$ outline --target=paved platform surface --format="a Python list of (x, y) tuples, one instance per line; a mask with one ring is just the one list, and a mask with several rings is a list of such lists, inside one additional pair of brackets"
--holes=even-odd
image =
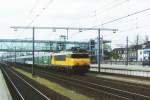
[(87, 75), (98, 77), (109, 79), (120, 81), (126, 82), (139, 84), (143, 85), (147, 85), (150, 86), (150, 79), (148, 80), (135, 78), (130, 77), (132, 78), (128, 77), (116, 76), (109, 75), (99, 74), (94, 74), (90, 73)]
[[(106, 68), (119, 69), (131, 70), (135, 70), (146, 71), (150, 71), (150, 66), (146, 66), (136, 65), (119, 65), (111, 64), (113, 65), (109, 64), (101, 64), (101, 68)], [(94, 67), (98, 67), (98, 64), (92, 64), (89, 66)]]
[(0, 100), (12, 100), (12, 98), (9, 91), (4, 78), (2, 73), (0, 69)]
[[(134, 65), (119, 65), (111, 64), (113, 65), (109, 64), (101, 64), (100, 68), (101, 70), (101, 72), (110, 73), (119, 74), (126, 75), (135, 76), (150, 77), (150, 66), (146, 66)], [(98, 64), (91, 64), (90, 67), (91, 65), (90, 71), (98, 71)]]

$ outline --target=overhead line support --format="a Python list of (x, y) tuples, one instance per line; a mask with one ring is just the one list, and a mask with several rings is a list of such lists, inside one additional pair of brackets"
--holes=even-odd
[(117, 29), (103, 28), (90, 28), (76, 27), (32, 27), (18, 26), (13, 26), (10, 28), (17, 29), (32, 29), (33, 30), (32, 33), (33, 34), (32, 39), (33, 45), (33, 49), (32, 54), (33, 52), (33, 58), (32, 71), (32, 75), (34, 75), (34, 52), (35, 48), (34, 45), (35, 37), (34, 39), (35, 35), (34, 37), (35, 33), (35, 29), (56, 29), (54, 30), (58, 29), (63, 30), (67, 30), (68, 33), (68, 30), (80, 30), (84, 31), (89, 30), (94, 30), (98, 31), (98, 72), (100, 72), (100, 67), (101, 61), (100, 62), (101, 58), (100, 60), (101, 56), (100, 52), (101, 54), (100, 45), (101, 47), (100, 42), (100, 31), (113, 31), (114, 34), (117, 30), (118, 31)]

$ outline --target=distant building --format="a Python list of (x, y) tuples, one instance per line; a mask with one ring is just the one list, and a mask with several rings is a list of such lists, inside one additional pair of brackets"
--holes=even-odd
[(138, 50), (138, 61), (148, 61), (149, 59), (149, 57), (150, 49), (140, 49), (142, 50)]
[[(138, 49), (142, 47), (140, 45), (136, 46), (137, 45), (133, 45), (129, 47), (128, 48), (128, 60), (131, 61), (136, 61), (138, 58)], [(123, 60), (123, 61), (127, 59), (127, 48), (117, 48), (113, 49), (113, 52), (119, 54), (119, 59), (117, 60)]]
[(143, 44), (141, 44), (142, 48), (138, 50), (138, 61), (145, 61), (149, 60), (150, 46), (150, 41), (148, 41)]
[(131, 45), (128, 50), (128, 53), (129, 61), (138, 61), (138, 50), (141, 49), (142, 49), (142, 45)]
[[(128, 60), (131, 61), (141, 61), (148, 60), (149, 55), (150, 51), (150, 41), (146, 41), (148, 42), (138, 45), (132, 45), (128, 47)], [(119, 60), (126, 60), (127, 58), (126, 59), (127, 55), (127, 49), (125, 48), (117, 48), (113, 49), (113, 51), (114, 52), (120, 55), (118, 56), (120, 57)]]
[(126, 48), (117, 48), (113, 49), (112, 53), (113, 52), (119, 55), (119, 59), (117, 60), (125, 60), (126, 59), (126, 55), (127, 51), (126, 53)]

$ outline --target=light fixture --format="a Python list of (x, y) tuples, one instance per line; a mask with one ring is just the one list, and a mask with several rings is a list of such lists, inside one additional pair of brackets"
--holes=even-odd
[(56, 29), (53, 29), (53, 32), (56, 32)]
[(14, 31), (17, 31), (17, 28), (14, 28)]
[(117, 33), (115, 32), (119, 30), (115, 29), (114, 28), (113, 33)]
[(79, 32), (82, 32), (82, 29), (79, 29)]
[(113, 33), (116, 33), (116, 31), (113, 31)]

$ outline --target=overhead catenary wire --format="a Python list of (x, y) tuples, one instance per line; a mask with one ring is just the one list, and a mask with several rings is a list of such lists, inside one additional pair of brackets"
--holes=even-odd
[(107, 3), (101, 7), (99, 8), (97, 8), (91, 12), (99, 11), (97, 10), (102, 9), (107, 6), (114, 3), (115, 2), (117, 1), (115, 0), (110, 1), (112, 2)]
[[(36, 14), (36, 15), (27, 26), (28, 26), (32, 25), (35, 21), (41, 14)], [(49, 2), (45, 5), (47, 6), (43, 7), (42, 11), (43, 11), (48, 8), (49, 4), (52, 4), (50, 3), (54, 0), (49, 0)], [(115, 0), (112, 1), (114, 2)], [(124, 0), (126, 1), (128, 0)], [(34, 8), (34, 7), (33, 6), (33, 8)]]
[[(107, 10), (111, 10), (112, 8), (116, 8), (116, 7), (121, 5), (130, 0), (124, 0), (120, 2), (115, 2), (117, 1), (121, 1), (119, 0), (112, 0), (111, 2), (107, 3), (101, 7), (99, 8), (97, 8), (91, 12), (93, 13), (94, 11), (95, 14), (91, 16), (90, 17), (90, 18), (97, 17), (99, 16), (97, 16), (99, 13), (104, 12), (106, 12), (106, 8), (105, 10), (104, 7), (107, 7)], [(71, 38), (75, 36), (73, 35), (78, 35), (76, 34), (81, 32), (75, 32), (77, 33), (73, 33), (71, 36)], [(96, 19), (96, 22), (98, 22), (98, 19)], [(99, 10), (99, 9), (104, 9), (100, 11)], [(85, 17), (84, 19), (86, 19)], [(88, 17), (87, 19), (89, 19)], [(93, 26), (92, 28), (94, 28)], [(115, 4), (115, 5), (114, 6), (114, 4)], [(97, 14), (97, 13), (98, 13), (98, 14)]]
[[(104, 13), (107, 13), (107, 11), (111, 10), (120, 6), (130, 1), (129, 0), (124, 0), (120, 2), (120, 0), (119, 0), (119, 2), (116, 2), (116, 0), (115, 1), (116, 3), (112, 4), (111, 6), (108, 6), (108, 8), (99, 11), (99, 10), (95, 10), (94, 13), (96, 13), (96, 16), (100, 16), (100, 15), (103, 15)], [(94, 17), (95, 15), (90, 17)], [(114, 1), (113, 2), (114, 2)], [(109, 5), (109, 4), (108, 4)], [(107, 6), (106, 7), (107, 7)]]
[(130, 31), (138, 30), (143, 28), (149, 28), (150, 26), (150, 25), (145, 25), (141, 26), (138, 26), (138, 29), (135, 27), (134, 29), (133, 27), (123, 30), (119, 30), (120, 33), (122, 33)]
[[(39, 2), (39, 0), (36, 0), (35, 3), (31, 9), (30, 8), (29, 15), (27, 16), (31, 16), (36, 8), (37, 8), (37, 6)], [(22, 32), (23, 34), (25, 30), (23, 30), (20, 32), (21, 34), (19, 34), (17, 38), (21, 36), (22, 36)], [(27, 25), (27, 26), (31, 24), (32, 22), (33, 24), (33, 20)], [(16, 29), (16, 31), (17, 31), (17, 30)]]
[[(110, 4), (113, 6), (108, 6), (107, 10), (112, 10), (110, 9), (115, 8), (131, 0), (124, 0), (120, 2), (118, 2), (114, 4), (112, 3), (117, 1), (115, 0), (112, 1), (106, 5), (105, 6), (109, 5)], [(99, 12), (97, 8), (96, 10), (92, 11), (96, 13), (95, 14), (93, 17), (98, 17), (98, 13), (99, 14), (105, 11), (106, 13), (106, 10), (105, 9), (100, 11)], [(73, 33), (71, 37), (75, 37), (73, 36), (77, 34), (75, 33), (74, 35)], [(93, 26), (92, 28), (96, 27), (97, 26)], [(98, 20), (95, 21), (98, 22)], [(77, 33), (79, 33), (78, 31)], [(92, 17), (92, 16), (91, 15), (91, 17)], [(102, 24), (103, 24), (103, 23), (102, 22)]]
[[(53, 3), (54, 0), (49, 0), (41, 10), (37, 15), (36, 13), (36, 16), (25, 26), (27, 27), (32, 25), (38, 17), (40, 17), (42, 13), (48, 9), (49, 5)], [(34, 9), (35, 9), (37, 4), (38, 4), (39, 0), (36, 0), (34, 7), (30, 10), (29, 14), (32, 14)], [(21, 33), (20, 36), (17, 37), (23, 36), (22, 35), (22, 32), (23, 34), (25, 30), (26, 29), (22, 30), (23, 31), (19, 33)]]
[[(119, 31), (117, 31), (121, 33), (129, 31), (140, 30), (141, 29), (150, 27), (150, 24), (143, 25), (139, 24), (138, 24), (137, 20), (137, 16), (136, 18), (126, 21), (124, 21), (126, 25), (127, 23), (127, 25), (123, 26), (127, 28), (122, 30), (123, 29), (119, 29)], [(138, 15), (138, 21), (144, 22), (142, 21), (147, 19), (145, 17), (149, 18), (150, 14), (145, 14), (147, 15), (142, 15), (140, 18)], [(132, 22), (132, 23), (136, 25), (132, 27), (131, 26), (128, 28), (126, 27), (130, 25), (129, 24), (128, 22)], [(134, 19), (135, 19), (135, 20), (134, 21)], [(133, 23), (133, 22), (134, 22), (135, 23)], [(122, 25), (123, 25), (123, 24), (122, 23)]]
[[(149, 10), (150, 10), (150, 8), (146, 8), (148, 9), (141, 10), (130, 14), (116, 19), (108, 21), (108, 22), (103, 23), (99, 25), (93, 26), (94, 27), (102, 26), (108, 24), (121, 20), (135, 15), (138, 14), (145, 12)], [(142, 28), (146, 27), (144, 26), (140, 27), (142, 26), (138, 26), (138, 30), (139, 29)], [(129, 30), (133, 30), (137, 29), (137, 28), (133, 29), (133, 28)], [(148, 26), (147, 24), (146, 28)], [(121, 32), (123, 31), (118, 31)], [(125, 31), (124, 30), (124, 32), (125, 32)]]
[[(105, 25), (113, 22), (117, 21), (117, 20), (116, 18), (116, 20), (112, 20), (112, 22), (111, 21), (108, 23), (107, 22), (105, 23), (100, 24), (101, 25), (103, 26), (103, 24)], [(124, 17), (123, 17), (119, 19), (118, 20), (119, 20), (124, 19)], [(33, 21), (35, 20), (31, 21), (31, 24), (35, 22)], [(128, 15), (127, 15), (128, 18), (130, 16)], [(133, 15), (131, 14), (129, 15), (131, 16)], [(41, 15), (37, 15), (37, 17), (39, 16)], [(45, 9), (44, 7), (43, 9)], [(30, 25), (30, 24), (29, 23), (29, 25)], [(97, 26), (96, 25), (96, 27), (97, 27)]]
[(34, 8), (35, 10), (39, 2), (39, 0), (36, 0), (34, 5), (29, 12), (29, 15), (33, 15), (32, 14), (34, 10)]
[[(148, 10), (150, 10), (150, 8), (149, 8), (139, 11), (136, 12), (128, 15), (127, 16), (123, 16), (123, 17), (112, 20), (106, 22), (99, 25), (95, 25), (94, 27), (102, 26), (107, 24), (112, 23), (117, 21), (131, 16), (137, 14), (144, 12)], [(132, 30), (136, 30), (132, 28), (128, 29), (127, 31)], [(145, 28), (143, 26), (141, 27), (137, 26), (139, 27), (135, 29), (141, 28)], [(119, 29), (119, 32), (127, 32), (125, 31), (127, 30), (120, 31)], [(132, 19), (132, 21), (133, 21), (133, 20)], [(126, 21), (126, 23), (127, 23), (127, 22)]]
[[(106, 25), (110, 23), (112, 23), (119, 20), (123, 19), (127, 17), (131, 17), (130, 16), (144, 12), (148, 10), (150, 10), (150, 8), (149, 8), (139, 11), (136, 12), (126, 16), (119, 18), (118, 18), (115, 20), (111, 20), (102, 24), (99, 25), (100, 26)], [(136, 23), (136, 28), (132, 28), (134, 27), (123, 30), (120, 30), (119, 28), (119, 32), (126, 32), (132, 30), (141, 29), (142, 28), (149, 27), (150, 25), (139, 26), (139, 24), (137, 28), (137, 22)], [(133, 22), (133, 19), (129, 20), (131, 21), (125, 21), (125, 23), (129, 22)], [(145, 19), (144, 17), (140, 17), (140, 21), (142, 19), (146, 20)], [(148, 14), (144, 15), (144, 16), (148, 17), (150, 14)], [(98, 25), (95, 25), (95, 27), (98, 26)], [(125, 28), (127, 26), (126, 24)], [(137, 20), (137, 18), (135, 19)], [(143, 15), (142, 14), (142, 16), (143, 16)], [(138, 20), (139, 20), (139, 19), (138, 18)]]
[(135, 15), (139, 14), (146, 11), (150, 10), (150, 8), (146, 8), (148, 9), (141, 10), (130, 14), (122, 17), (111, 20), (103, 23), (102, 24), (93, 26), (94, 27), (102, 26), (108, 24), (121, 20), (129, 17)]
[(31, 21), (30, 23), (29, 21), (29, 25), (28, 23), (27, 27), (34, 23), (35, 20), (39, 17), (40, 17), (43, 12), (47, 10), (45, 9), (48, 9), (49, 5), (53, 3), (54, 0), (49, 0), (47, 4), (46, 2), (46, 5), (41, 9), (40, 13), (36, 14), (36, 15)]
[[(146, 8), (148, 9), (141, 10), (130, 14), (116, 19), (108, 21), (108, 22), (103, 23), (99, 25), (93, 26), (96, 27), (101, 26), (115, 22), (129, 17), (134, 15), (142, 13), (147, 11), (150, 10), (150, 8)], [(136, 25), (135, 29), (131, 28), (129, 30), (119, 31), (120, 32), (124, 32), (133, 30), (137, 30), (137, 26)], [(145, 25), (144, 26), (140, 27), (142, 26), (138, 26), (138, 29), (143, 28), (145, 27)], [(147, 25), (146, 26), (147, 27), (150, 26), (150, 25)]]
[[(124, 19), (132, 16), (146, 11), (150, 10), (150, 8), (149, 8), (139, 11), (133, 13), (122, 17), (118, 18), (114, 20), (111, 20), (102, 24), (98, 25), (101, 26), (111, 23)], [(124, 30), (120, 30), (118, 31), (122, 33), (125, 32), (130, 31), (137, 30), (136, 26), (135, 28), (131, 27), (133, 28), (129, 28)], [(150, 27), (150, 25), (144, 25), (142, 26), (138, 26), (138, 30), (139, 29), (147, 27)], [(96, 27), (97, 27), (97, 25), (96, 25), (91, 28)], [(149, 13), (149, 15), (150, 15), (150, 14)], [(147, 16), (147, 15), (146, 14), (146, 16)], [(133, 21), (133, 20), (132, 19), (132, 21)], [(78, 31), (78, 33), (79, 33), (79, 32)], [(73, 36), (74, 36), (74, 35), (73, 34)]]

